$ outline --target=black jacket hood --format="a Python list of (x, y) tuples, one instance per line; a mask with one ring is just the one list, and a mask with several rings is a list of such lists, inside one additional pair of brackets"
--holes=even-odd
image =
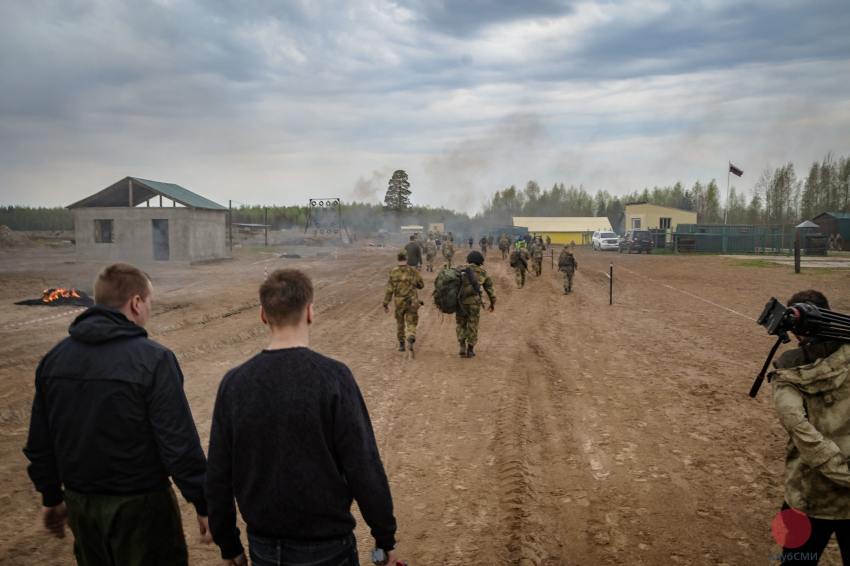
[(97, 305), (88, 309), (74, 320), (69, 329), (70, 336), (76, 340), (86, 343), (101, 343), (117, 339), (136, 337), (147, 337), (147, 331), (128, 319), (121, 311)]

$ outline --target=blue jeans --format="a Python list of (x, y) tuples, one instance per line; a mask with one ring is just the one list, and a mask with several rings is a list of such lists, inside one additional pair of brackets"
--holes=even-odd
[(340, 538), (318, 541), (302, 541), (287, 539), (272, 539), (249, 534), (248, 538), (250, 558), (253, 566), (359, 566), (359, 562), (356, 541), (354, 534)]

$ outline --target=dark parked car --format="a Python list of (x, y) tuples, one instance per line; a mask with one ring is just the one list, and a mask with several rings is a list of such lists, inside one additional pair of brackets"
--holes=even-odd
[(618, 250), (620, 253), (625, 252), (630, 253), (635, 252), (639, 253), (643, 252), (650, 253), (654, 246), (652, 234), (646, 230), (636, 230), (632, 231), (628, 231), (620, 241)]

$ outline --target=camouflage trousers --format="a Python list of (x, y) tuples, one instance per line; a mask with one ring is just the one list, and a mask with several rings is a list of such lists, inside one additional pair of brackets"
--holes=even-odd
[(572, 269), (562, 271), (564, 274), (564, 290), (570, 292), (572, 289), (572, 283), (575, 271)]
[(502, 249), (500, 248), (502, 259), (503, 260), (507, 259), (508, 257), (508, 250), (506, 249)]
[(452, 264), (453, 254), (451, 255), (444, 255), (444, 259), (446, 260), (447, 264), (447, 265), (450, 269), (452, 266)]
[(519, 268), (515, 268), (515, 274), (517, 286), (520, 288), (524, 287), (526, 276), (526, 269), (522, 267), (517, 267)]
[(474, 304), (470, 305), (464, 305), (464, 312), (456, 312), (456, 329), (457, 337), (459, 342), (464, 342), (469, 345), (476, 345), (478, 338), (478, 330), (480, 318), (480, 305)]
[(435, 256), (433, 255), (427, 255), (426, 253), (426, 265), (427, 271), (432, 272), (434, 271), (434, 264)]
[(533, 269), (535, 273), (536, 276), (540, 276), (542, 272), (542, 258), (536, 259), (538, 258), (534, 258), (532, 261), (533, 265)]
[(413, 309), (406, 305), (401, 307), (396, 307), (395, 312), (395, 316), (397, 324), (397, 339), (401, 342), (410, 337), (415, 337), (419, 318), (418, 313), (418, 309)]

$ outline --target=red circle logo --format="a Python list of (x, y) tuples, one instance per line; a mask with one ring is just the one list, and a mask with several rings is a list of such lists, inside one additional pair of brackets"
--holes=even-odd
[(807, 515), (794, 509), (789, 508), (777, 513), (771, 524), (771, 530), (773, 537), (778, 544), (784, 548), (793, 549), (798, 548), (805, 544), (809, 539), (811, 535), (812, 527), (811, 523)]

